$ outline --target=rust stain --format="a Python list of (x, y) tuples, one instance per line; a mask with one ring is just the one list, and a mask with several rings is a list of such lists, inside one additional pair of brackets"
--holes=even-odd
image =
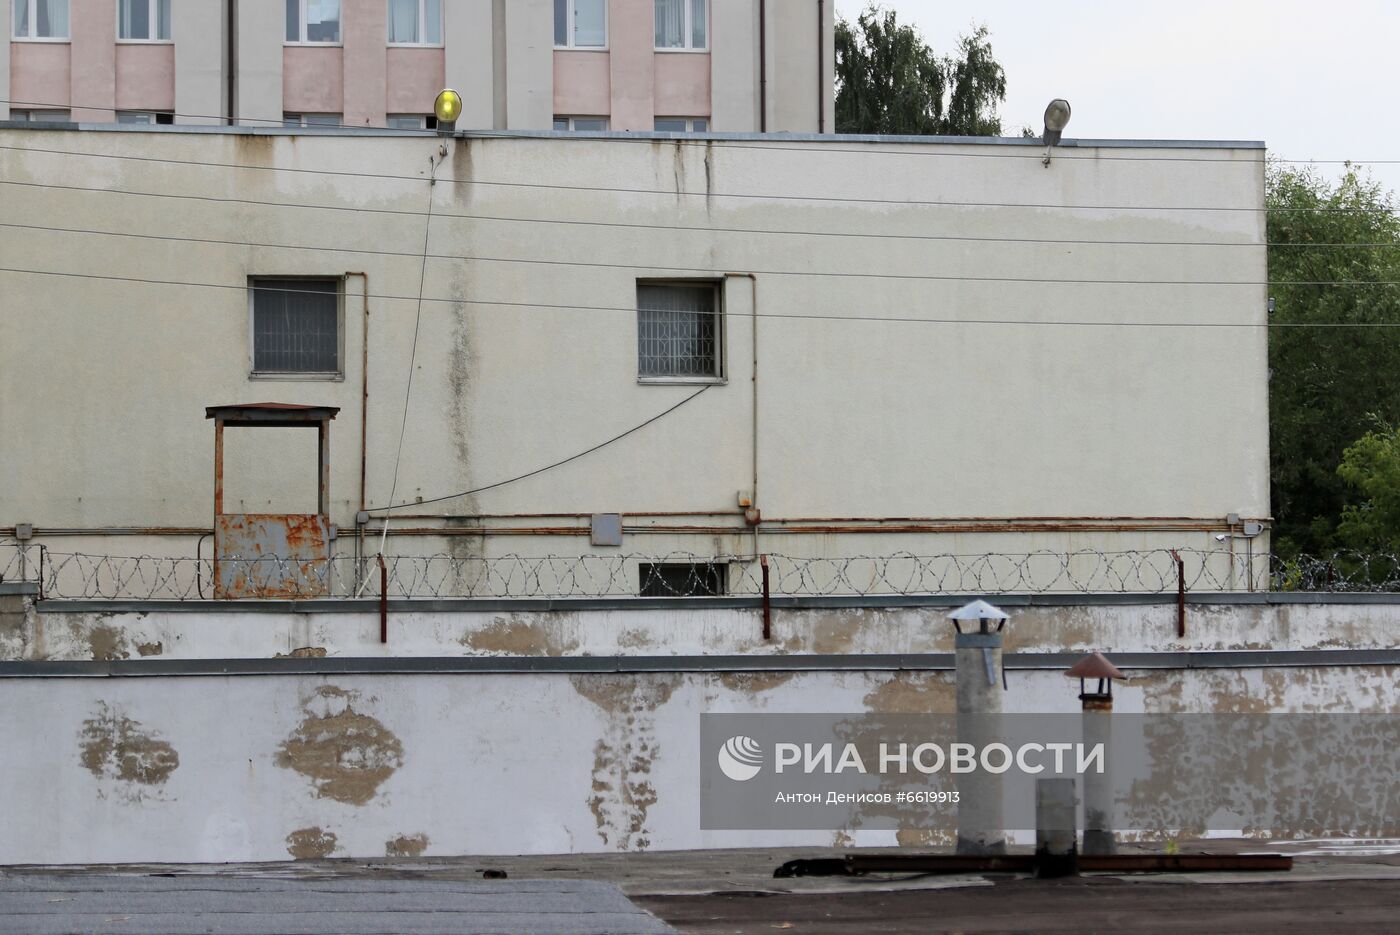
[(574, 675), (569, 678), (574, 689), (609, 715), (602, 736), (595, 742), (591, 785), (586, 802), (593, 816), (601, 843), (622, 851), (646, 849), (651, 844), (646, 818), (659, 797), (651, 778), (652, 765), (660, 752), (655, 723), (655, 710), (669, 700), (683, 679), (678, 673), (649, 675)]
[(731, 691), (752, 695), (777, 688), (791, 680), (797, 674), (794, 672), (726, 672), (716, 676), (719, 683)]
[(129, 658), (129, 652), (123, 648), (124, 640), (122, 632), (116, 628), (103, 625), (99, 625), (94, 627), (86, 634), (92, 661), (109, 661)]
[(146, 786), (157, 786), (166, 782), (179, 764), (179, 755), (168, 742), (159, 739), (141, 724), (109, 709), (105, 703), (101, 703), (97, 715), (83, 722), (81, 752), (82, 765), (100, 779), (113, 779)]
[(863, 701), (869, 711), (874, 713), (909, 714), (925, 713), (942, 714), (956, 714), (956, 693), (952, 673), (923, 673), (901, 672), (865, 695)]
[(295, 860), (307, 860), (325, 858), (335, 851), (337, 846), (337, 837), (334, 833), (325, 831), (318, 827), (312, 827), (296, 830), (287, 835), (286, 839), (288, 852)]
[(304, 702), (305, 718), (279, 748), (274, 761), (280, 767), (292, 769), (311, 780), (318, 796), (350, 804), (363, 805), (374, 797), (378, 789), (402, 764), (403, 748), (398, 738), (374, 717), (357, 712), (352, 705), (358, 694), (328, 685), (319, 687)]
[(405, 858), (420, 856), (426, 849), (430, 842), (427, 834), (419, 833), (412, 835), (402, 834), (386, 842), (386, 856)]
[(137, 645), (137, 651), (140, 656), (145, 657), (161, 655), (163, 652), (163, 643), (159, 641), (151, 643), (142, 643)]
[(531, 656), (559, 656), (575, 652), (579, 646), (576, 639), (561, 639), (547, 626), (541, 626), (524, 615), (512, 614), (495, 618), (491, 624), (468, 634), (460, 640), (461, 644), (479, 652)]
[(324, 647), (310, 646), (292, 649), (289, 653), (276, 653), (274, 658), (321, 658), (326, 657), (327, 651)]

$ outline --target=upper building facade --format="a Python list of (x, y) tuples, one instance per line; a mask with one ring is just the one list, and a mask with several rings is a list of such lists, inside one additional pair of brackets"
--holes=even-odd
[(431, 125), (432, 101), (443, 86), (458, 89), (465, 103), (458, 129), (773, 132), (825, 133), (833, 131), (834, 0), (215, 0), (0, 0), (12, 39), (0, 45), (0, 119), (50, 121), (426, 128)]

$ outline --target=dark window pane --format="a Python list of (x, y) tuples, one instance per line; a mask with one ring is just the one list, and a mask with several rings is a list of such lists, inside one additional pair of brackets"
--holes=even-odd
[(719, 563), (696, 562), (692, 563), (640, 563), (639, 568), (640, 587), (638, 595), (646, 597), (716, 596), (727, 593), (727, 565)]
[(254, 370), (260, 372), (288, 372), (333, 373), (339, 371), (338, 306), (339, 282), (334, 280), (266, 279), (257, 281), (254, 286), (253, 340)]
[(707, 285), (688, 285), (644, 284), (638, 286), (639, 330), (639, 373), (644, 376), (714, 377), (719, 375), (719, 333), (715, 287)]

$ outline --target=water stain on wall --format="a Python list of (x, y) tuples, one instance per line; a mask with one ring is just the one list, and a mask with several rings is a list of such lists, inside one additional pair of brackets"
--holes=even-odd
[(573, 689), (603, 710), (608, 718), (602, 737), (595, 742), (591, 789), (587, 802), (594, 818), (601, 843), (623, 851), (647, 849), (651, 842), (646, 823), (649, 810), (657, 801), (657, 791), (651, 779), (652, 764), (660, 752), (655, 721), (655, 710), (666, 703), (680, 684), (683, 676), (677, 673), (646, 675), (571, 675)]
[(306, 860), (324, 858), (333, 853), (337, 846), (337, 837), (334, 833), (325, 831), (318, 827), (312, 827), (296, 830), (287, 835), (286, 839), (288, 852), (296, 860)]
[(386, 842), (385, 849), (386, 856), (406, 858), (420, 856), (426, 849), (429, 843), (429, 837), (425, 834), (420, 833), (412, 835), (406, 835), (402, 834)]
[(113, 779), (144, 786), (157, 786), (166, 782), (179, 764), (179, 756), (172, 746), (140, 723), (110, 709), (105, 703), (101, 703), (95, 716), (84, 721), (81, 733), (81, 764), (100, 779)]
[(294, 770), (311, 780), (318, 796), (349, 804), (362, 805), (374, 797), (378, 789), (402, 764), (403, 748), (397, 737), (376, 718), (356, 711), (353, 705), (359, 694), (324, 684), (302, 702), (306, 716), (280, 747), (274, 759), (277, 766)]
[(159, 641), (155, 642), (138, 644), (136, 648), (139, 655), (143, 657), (155, 656), (163, 654), (163, 643)]

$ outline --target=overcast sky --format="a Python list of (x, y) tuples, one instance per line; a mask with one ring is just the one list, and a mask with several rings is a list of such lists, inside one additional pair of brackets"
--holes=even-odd
[[(1400, 160), (1400, 121), (1393, 106), (1400, 91), (1400, 2), (1379, 0), (1142, 0), (1033, 2), (1029, 0), (884, 0), (883, 5), (917, 27), (937, 53), (947, 53), (974, 22), (989, 26), (994, 54), (1007, 73), (1008, 93), (1001, 115), (1008, 136), (1027, 124), (1039, 132), (1045, 104), (1054, 97), (1067, 97), (1074, 110), (1067, 137), (1264, 140), (1273, 154), (1290, 159)], [(1400, 166), (1372, 166), (1375, 176), (1390, 188), (1400, 190)], [(837, 11), (851, 21), (866, 5), (865, 0), (835, 0)], [(1342, 167), (1321, 166), (1334, 177)]]

